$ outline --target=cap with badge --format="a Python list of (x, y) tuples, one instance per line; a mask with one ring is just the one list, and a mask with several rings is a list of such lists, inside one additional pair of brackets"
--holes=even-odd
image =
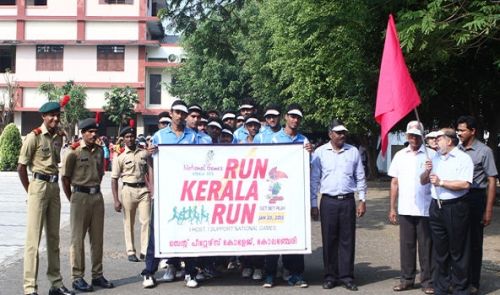
[(61, 108), (63, 108), (70, 100), (70, 96), (68, 95), (64, 95), (59, 102), (54, 101), (50, 101), (45, 103), (39, 108), (39, 112), (43, 114), (53, 112), (60, 112)]
[(120, 137), (124, 137), (126, 134), (130, 133), (135, 134), (136, 132), (135, 128), (131, 127), (132, 126), (128, 126), (124, 128), (123, 128), (120, 133)]
[(78, 122), (78, 126), (81, 131), (84, 132), (91, 129), (98, 129), (98, 125), (95, 119), (93, 118), (86, 118), (88, 119), (84, 119)]
[(298, 104), (292, 103), (294, 104), (289, 105), (287, 109), (287, 114), (290, 115), (296, 115), (300, 117), (303, 117), (302, 109)]
[(188, 109), (186, 103), (184, 101), (180, 100), (175, 100), (177, 101), (174, 101), (171, 107), (171, 110), (174, 111), (174, 110), (183, 112), (187, 114), (188, 113)]
[(415, 135), (422, 136), (423, 132), (422, 133), (423, 127), (423, 125), (418, 121), (417, 121), (413, 120), (415, 121), (411, 121), (407, 124), (406, 133), (407, 134), (411, 134)]

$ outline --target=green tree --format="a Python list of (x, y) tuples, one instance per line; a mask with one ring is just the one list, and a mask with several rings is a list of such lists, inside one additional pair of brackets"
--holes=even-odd
[(105, 93), (105, 106), (103, 107), (108, 119), (119, 126), (118, 133), (122, 128), (123, 124), (126, 124), (129, 119), (133, 118), (134, 114), (135, 114), (134, 110), (135, 106), (139, 101), (138, 95), (135, 89), (128, 86), (124, 87), (114, 87), (109, 91)]
[(69, 138), (73, 137), (75, 126), (79, 120), (86, 118), (89, 114), (89, 112), (85, 107), (87, 96), (85, 92), (85, 88), (81, 85), (76, 84), (70, 80), (60, 87), (57, 86), (52, 83), (43, 83), (39, 86), (38, 91), (46, 95), (49, 101), (60, 101), (64, 95), (70, 95), (70, 100), (61, 112), (61, 127)]
[(16, 169), (18, 161), (19, 155), (20, 150), (22, 145), (22, 141), (21, 136), (19, 131), (14, 123), (11, 123), (6, 126), (4, 130), (0, 136), (0, 171), (12, 171)]

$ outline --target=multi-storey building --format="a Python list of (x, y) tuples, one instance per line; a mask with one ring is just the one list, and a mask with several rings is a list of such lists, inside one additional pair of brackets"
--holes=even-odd
[[(88, 109), (93, 112), (102, 112), (102, 108), (105, 103), (104, 93), (114, 87), (130, 86), (138, 91), (139, 101), (136, 107), (138, 132), (143, 133), (150, 133), (155, 130), (157, 121), (156, 115), (169, 107), (173, 99), (163, 85), (170, 82), (171, 76), (165, 68), (178, 66), (182, 54), (182, 48), (175, 43), (165, 42), (164, 32), (156, 13), (163, 4), (163, 0), (0, 0), (0, 74), (10, 69), (19, 85), (17, 105), (15, 109), (14, 121), (24, 135), (40, 123), (40, 116), (37, 110), (48, 99), (37, 90), (41, 83), (49, 82), (59, 85), (71, 80), (86, 87)], [(115, 136), (117, 129), (110, 122), (104, 121), (102, 131)], [(0, 78), (0, 88), (5, 87), (4, 81)]]

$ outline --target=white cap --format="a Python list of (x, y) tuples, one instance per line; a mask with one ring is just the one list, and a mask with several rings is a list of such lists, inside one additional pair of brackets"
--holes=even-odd
[(265, 112), (264, 117), (265, 117), (269, 115), (279, 116), (280, 114), (280, 112), (278, 110), (274, 109), (269, 109)]
[(172, 110), (175, 110), (182, 111), (187, 114), (188, 112), (188, 111), (187, 107), (181, 104), (177, 104), (177, 105), (172, 106)]
[(238, 110), (247, 109), (253, 109), (254, 107), (253, 105), (249, 104), (244, 104), (240, 105)]
[(208, 126), (212, 126), (216, 127), (220, 129), (222, 129), (222, 126), (216, 121), (211, 121), (206, 125)]
[(161, 117), (159, 120), (160, 123), (171, 123), (171, 118), (167, 117)]
[(422, 136), (422, 133), (423, 125), (417, 121), (410, 121), (407, 125), (406, 135), (407, 134), (412, 134), (420, 136)]
[(439, 132), (437, 131), (431, 131), (433, 132), (429, 132), (425, 137), (426, 138), (435, 138), (437, 137), (436, 134), (437, 133)]
[(338, 125), (334, 127), (330, 130), (332, 131), (337, 132), (346, 131), (347, 133), (348, 129), (343, 125)]
[(297, 115), (301, 117), (303, 117), (303, 116), (302, 112), (298, 109), (294, 109), (290, 110), (286, 113), (290, 115), (291, 114)]
[(223, 121), (227, 119), (235, 119), (236, 117), (236, 115), (232, 113), (227, 113), (223, 115), (222, 120)]
[(260, 125), (260, 124), (259, 120), (253, 117), (249, 117), (245, 122), (245, 124), (254, 123), (256, 123)]

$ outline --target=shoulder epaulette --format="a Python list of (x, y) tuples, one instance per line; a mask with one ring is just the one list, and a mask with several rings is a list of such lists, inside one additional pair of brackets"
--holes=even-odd
[(36, 128), (31, 131), (36, 135), (38, 135), (42, 133), (42, 132), (41, 128)]
[(123, 148), (122, 146), (119, 151), (119, 154), (122, 154), (125, 150), (124, 146)]
[(76, 142), (72, 144), (71, 147), (73, 150), (74, 150), (80, 146), (80, 142)]

